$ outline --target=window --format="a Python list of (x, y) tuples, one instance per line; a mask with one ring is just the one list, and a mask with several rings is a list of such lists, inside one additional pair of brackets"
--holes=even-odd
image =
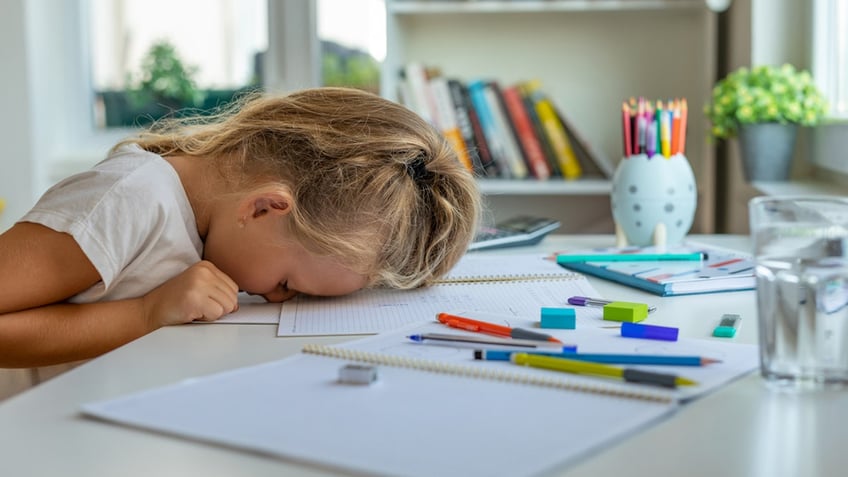
[[(383, 0), (317, 0), (310, 2), (299, 0), (180, 0), (88, 0), (88, 15), (91, 80), (94, 97), (93, 119), (98, 128), (142, 126), (162, 116), (177, 111), (210, 111), (241, 93), (271, 84), (287, 89), (318, 84), (357, 87), (379, 93), (380, 62), (385, 55), (385, 17)], [(264, 78), (264, 59), (269, 46), (269, 24), (272, 28), (292, 30), (275, 35), (282, 44), (273, 45), (282, 51), (288, 73), (298, 69), (321, 71), (316, 75), (293, 75), (289, 85), (277, 78)], [(269, 22), (269, 3), (273, 3), (284, 20)], [(312, 31), (317, 31), (315, 55), (310, 52)], [(304, 26), (314, 22), (318, 29)], [(302, 45), (304, 51), (294, 51)]]
[(268, 47), (268, 6), (266, 0), (223, 0), (212, 2), (200, 0), (90, 0), (89, 36), (92, 87), (95, 93), (94, 119), (98, 127), (116, 127), (142, 125), (171, 111), (186, 108), (209, 110), (232, 99), (237, 93), (260, 87), (262, 80), (262, 56)]
[(386, 46), (385, 6), (383, 0), (318, 0), (317, 19), (322, 61), (322, 84), (328, 86), (352, 86), (379, 94), (380, 90), (380, 65), (385, 58)]
[(830, 116), (834, 118), (848, 119), (848, 0), (815, 0), (813, 16), (813, 29), (814, 33), (813, 44), (813, 74), (823, 92), (830, 102)]

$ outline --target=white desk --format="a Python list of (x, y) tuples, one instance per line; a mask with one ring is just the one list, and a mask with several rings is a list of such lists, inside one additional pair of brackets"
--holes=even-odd
[[(86, 419), (77, 414), (81, 403), (115, 397), (193, 377), (281, 358), (297, 352), (306, 342), (336, 343), (349, 337), (303, 338), (277, 338), (275, 325), (217, 325), (172, 326), (155, 332), (0, 404), (0, 476), (167, 476), (171, 475), (318, 476), (332, 475), (327, 470)], [(848, 454), (841, 448), (848, 440), (848, 391), (782, 395), (768, 390), (756, 372), (711, 395), (685, 405), (674, 416), (563, 469), (554, 469), (553, 475), (582, 476), (782, 476), (844, 475), (848, 464)], [(662, 298), (598, 279), (589, 278), (603, 297), (653, 303), (659, 307), (650, 322), (680, 327), (683, 336), (708, 337), (722, 313), (740, 313), (744, 321), (736, 341), (756, 343), (755, 293), (746, 292)], [(611, 236), (551, 236), (538, 248), (509, 250), (491, 253), (512, 253), (614, 244)], [(747, 241), (744, 237), (704, 236), (696, 240), (747, 250)]]

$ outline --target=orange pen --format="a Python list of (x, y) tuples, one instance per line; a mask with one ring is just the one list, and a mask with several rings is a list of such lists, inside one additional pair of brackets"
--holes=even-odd
[(557, 343), (562, 343), (561, 341), (549, 335), (519, 328), (512, 328), (496, 324), (453, 315), (446, 313), (440, 313), (436, 315), (438, 321), (450, 327), (475, 332), (485, 333), (499, 336), (540, 341), (547, 341)]

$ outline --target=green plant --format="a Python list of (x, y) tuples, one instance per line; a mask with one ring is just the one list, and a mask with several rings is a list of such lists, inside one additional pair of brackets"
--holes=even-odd
[(804, 70), (798, 70), (789, 63), (779, 67), (769, 66), (758, 66), (751, 69), (743, 67), (731, 73), (717, 83), (713, 89), (711, 100), (704, 108), (704, 112), (712, 124), (711, 134), (714, 138), (723, 139), (734, 137), (737, 133), (739, 125), (774, 122), (783, 124), (792, 123), (808, 126), (817, 125), (827, 112), (827, 103), (821, 92), (815, 85), (809, 72)]
[(133, 102), (137, 105), (146, 104), (152, 102), (163, 104), (174, 109), (185, 107), (196, 107), (202, 104), (204, 97), (204, 93), (198, 89), (194, 77), (198, 68), (184, 64), (177, 52), (175, 46), (166, 40), (160, 40), (152, 44), (142, 60), (140, 75), (135, 81), (130, 81), (130, 91)]

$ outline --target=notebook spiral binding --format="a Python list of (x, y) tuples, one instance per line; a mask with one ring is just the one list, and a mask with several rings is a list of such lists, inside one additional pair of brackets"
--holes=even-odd
[(473, 276), (447, 277), (438, 281), (433, 285), (453, 285), (483, 282), (504, 282), (527, 281), (571, 281), (583, 278), (580, 274), (569, 272), (565, 273), (535, 274), (527, 274), (511, 275), (507, 274), (501, 275)]
[(676, 399), (670, 395), (638, 389), (628, 390), (598, 385), (590, 385), (566, 380), (559, 377), (548, 377), (488, 368), (478, 367), (384, 354), (316, 344), (308, 344), (302, 349), (303, 353), (386, 366), (404, 368), (470, 378), (490, 380), (545, 387), (563, 390), (598, 394), (663, 403), (672, 403)]

